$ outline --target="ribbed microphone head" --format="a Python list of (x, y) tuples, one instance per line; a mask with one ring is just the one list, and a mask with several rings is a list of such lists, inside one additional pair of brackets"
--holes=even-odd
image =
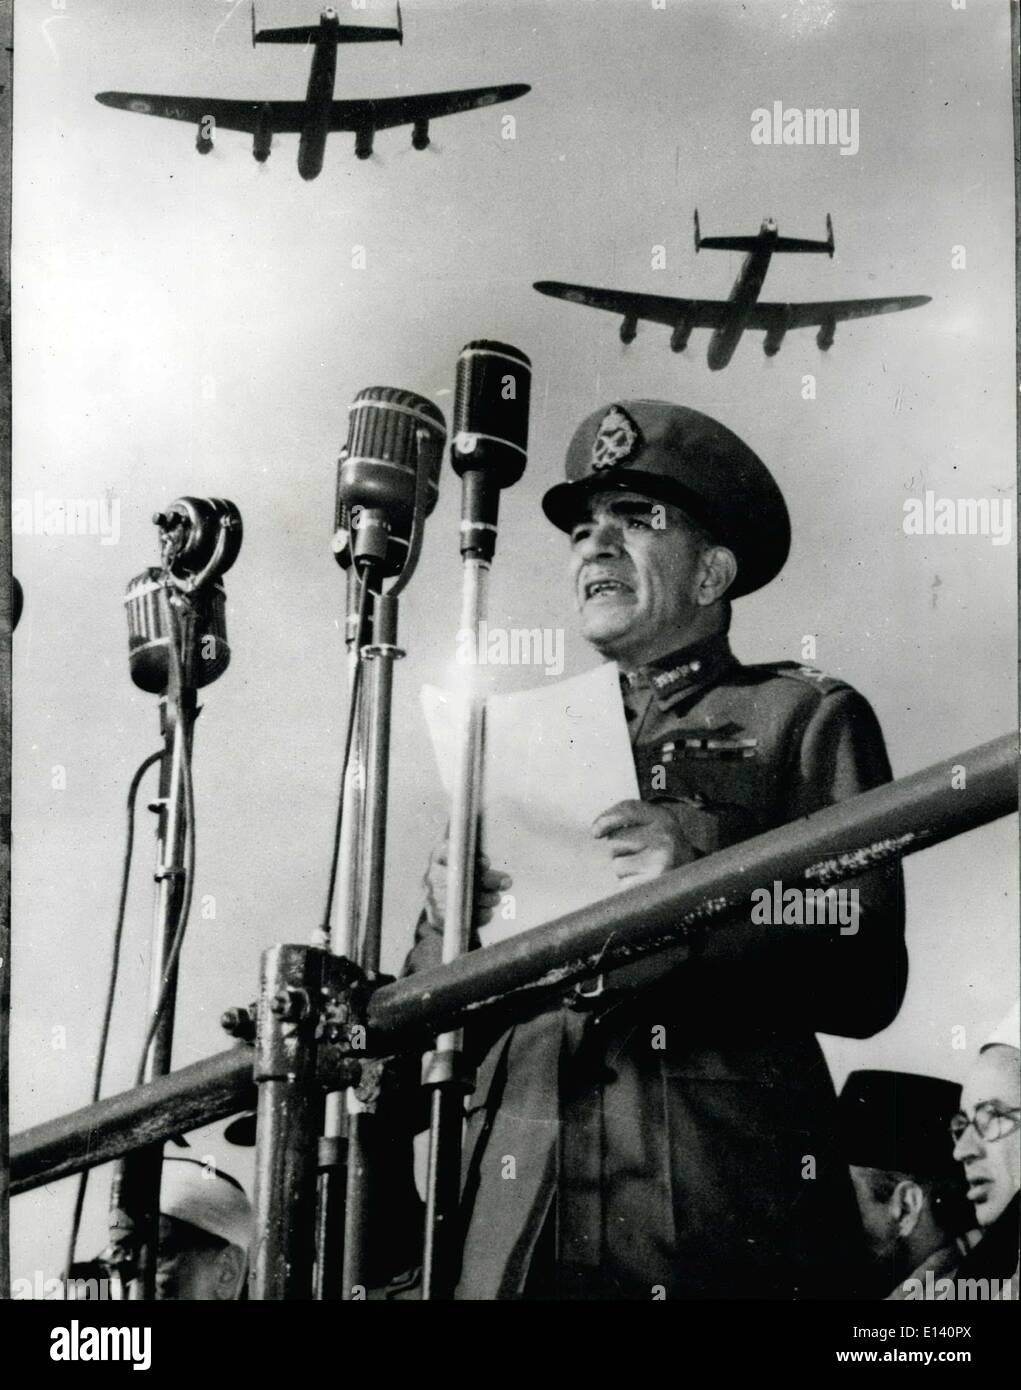
[[(442, 413), (432, 401), (413, 392), (389, 387), (371, 387), (359, 392), (349, 410), (348, 437), (338, 463), (334, 528), (339, 540), (335, 544), (338, 562), (346, 567), (350, 562), (349, 534), (352, 508), (381, 510), (385, 515), (390, 533), (385, 573), (398, 574), (403, 566), (414, 517), (419, 461), (428, 469), (425, 493), (425, 515), (433, 511), (438, 497), (440, 468), (446, 440), (446, 424)], [(430, 446), (420, 452), (417, 437), (424, 430)]]
[(457, 363), (454, 414), (454, 435), (451, 453), (453, 468), (461, 475), (469, 471), (482, 471), (500, 488), (512, 485), (522, 476), (526, 465), (531, 377), (530, 359), (517, 348), (489, 340), (469, 342), (462, 350)]
[[(129, 636), (129, 663), (132, 680), (141, 690), (163, 695), (169, 684), (171, 630), (167, 606), (171, 599), (159, 568), (148, 568), (129, 583), (125, 599)], [(186, 624), (179, 619), (178, 628), (186, 637), (182, 660), (182, 673), (185, 685), (200, 688), (212, 683), (226, 670), (230, 660), (230, 648), (226, 633), (224, 588), (219, 581), (214, 581), (192, 596), (174, 596), (187, 618)]]

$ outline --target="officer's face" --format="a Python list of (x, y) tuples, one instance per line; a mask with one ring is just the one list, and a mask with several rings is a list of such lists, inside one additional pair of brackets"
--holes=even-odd
[(227, 1245), (186, 1222), (161, 1215), (156, 1282), (157, 1299), (163, 1301), (227, 1301), (238, 1298), (244, 1273), (243, 1256), (236, 1246)]
[(962, 1089), (961, 1112), (968, 1117), (974, 1116), (977, 1107), (991, 1105), (998, 1113), (984, 1138), (971, 1123), (961, 1134), (954, 1147), (954, 1158), (963, 1165), (968, 1198), (974, 1205), (976, 1223), (984, 1228), (994, 1223), (1021, 1189), (1021, 1140), (1017, 1112), (1021, 1100), (1017, 1049), (995, 1045), (981, 1053)]
[(704, 607), (699, 597), (705, 571), (706, 540), (677, 507), (653, 501), (637, 493), (621, 491), (592, 496), (588, 515), (571, 530), (571, 570), (583, 636), (607, 657), (639, 664), (669, 653), (689, 640), (691, 626)]

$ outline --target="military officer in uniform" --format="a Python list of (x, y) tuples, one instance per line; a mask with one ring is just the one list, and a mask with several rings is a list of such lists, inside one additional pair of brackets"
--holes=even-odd
[[(815, 1032), (867, 1038), (895, 1019), (905, 988), (902, 881), (898, 866), (859, 877), (855, 929), (742, 921), (719, 925), (665, 955), (610, 971), (523, 1018), (493, 1020), (468, 1035), (478, 1064), (476, 1088), (467, 1101), (460, 1299), (817, 1298), (854, 1293), (853, 1252), (863, 1245), (854, 1196), (837, 1135), (835, 1096)], [(583, 634), (603, 658), (618, 663), (641, 798), (593, 810), (593, 829), (622, 881), (638, 883), (885, 782), (891, 775), (880, 727), (867, 701), (846, 683), (790, 661), (747, 667), (729, 649), (730, 603), (774, 580), (788, 556), (788, 512), (776, 482), (756, 454), (726, 426), (693, 409), (651, 399), (605, 405), (582, 421), (568, 448), (565, 479), (542, 499), (546, 517), (569, 537), (571, 583)], [(427, 873), (427, 900), (407, 972), (438, 964), (445, 897), (445, 848), (438, 848)], [(487, 920), (507, 883), (483, 864), (478, 883), (478, 921)]]

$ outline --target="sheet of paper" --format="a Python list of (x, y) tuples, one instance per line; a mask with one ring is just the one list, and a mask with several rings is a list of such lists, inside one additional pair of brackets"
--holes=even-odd
[[(526, 691), (486, 698), (482, 804), (481, 847), (495, 867), (513, 878), (508, 899), (479, 934), (484, 946), (541, 924), (619, 891), (622, 885), (613, 872), (606, 844), (593, 840), (590, 827), (596, 816), (617, 802), (639, 794), (615, 664), (608, 663), (582, 675)], [(423, 687), (422, 701), (441, 777), (448, 794), (455, 760), (455, 698), (435, 687)]]

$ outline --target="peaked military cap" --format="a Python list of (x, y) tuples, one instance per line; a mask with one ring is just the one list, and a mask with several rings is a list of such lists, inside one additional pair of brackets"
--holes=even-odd
[(566, 454), (566, 481), (551, 488), (541, 501), (546, 516), (562, 530), (569, 531), (583, 515), (587, 499), (599, 491), (630, 490), (679, 507), (716, 541), (734, 551), (739, 571), (727, 597), (735, 598), (761, 588), (780, 572), (791, 548), (789, 515), (780, 489), (762, 461), (736, 434), (714, 419), (691, 408), (658, 400), (626, 400), (591, 413), (576, 430)]
[(949, 1131), (949, 1121), (959, 1108), (961, 1086), (946, 1080), (920, 1074), (862, 1069), (849, 1074), (838, 1101), (846, 1159), (851, 1164), (931, 1179), (958, 1174), (960, 1166), (952, 1159), (953, 1143)]

